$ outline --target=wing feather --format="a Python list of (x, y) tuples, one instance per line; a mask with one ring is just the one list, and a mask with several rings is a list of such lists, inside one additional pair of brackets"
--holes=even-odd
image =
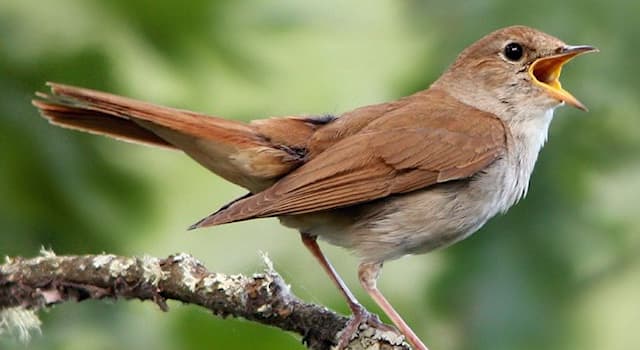
[(488, 122), (479, 124), (482, 130), (466, 127), (460, 130), (453, 130), (440, 127), (418, 127), (368, 131), (348, 137), (338, 142), (264, 191), (235, 203), (228, 208), (204, 219), (193, 227), (208, 226), (260, 217), (301, 214), (354, 205), (396, 194), (410, 192), (442, 182), (470, 177), (490, 164), (505, 152), (505, 131), (501, 122), (492, 117)]

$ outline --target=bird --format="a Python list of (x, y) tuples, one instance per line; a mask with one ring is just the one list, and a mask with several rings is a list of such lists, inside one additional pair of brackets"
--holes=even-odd
[(426, 89), (390, 102), (368, 105), (337, 115), (293, 115), (242, 122), (153, 104), (107, 93), (58, 83), (48, 83), (50, 93), (38, 93), (33, 103), (51, 124), (127, 141), (182, 151), (211, 172), (249, 191), (190, 227), (194, 229), (259, 218), (277, 217), (284, 226), (297, 230), (303, 243), (337, 287), (348, 303), (352, 316), (336, 342), (339, 349), (345, 348), (363, 322), (380, 325), (379, 319), (363, 307), (335, 270), (318, 245), (320, 239), (354, 252), (359, 257), (358, 278), (363, 288), (416, 350), (428, 350), (426, 346), (378, 289), (377, 282), (384, 262), (445, 247), (468, 237), (496, 215), (505, 212), (526, 195), (530, 178), (540, 151), (546, 141), (555, 108), (565, 104), (586, 111), (585, 105), (562, 87), (559, 79), (563, 65), (578, 55), (598, 50), (589, 45), (573, 46), (534, 28), (516, 25), (491, 32), (463, 50), (441, 76)]

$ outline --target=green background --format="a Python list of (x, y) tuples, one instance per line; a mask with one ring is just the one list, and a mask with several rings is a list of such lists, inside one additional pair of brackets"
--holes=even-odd
[[(639, 2), (590, 0), (517, 2), (496, 0), (438, 2), (401, 0), (248, 1), (3, 0), (0, 7), (0, 255), (35, 256), (41, 245), (62, 254), (100, 253), (165, 256), (175, 252), (189, 252), (203, 261), (213, 272), (248, 273), (263, 270), (259, 251), (268, 252), (297, 295), (346, 313), (344, 302), (300, 243), (296, 234), (270, 219), (189, 232), (184, 228), (244, 192), (212, 175), (180, 153), (138, 146), (52, 127), (38, 116), (29, 99), (49, 80), (90, 87), (168, 105), (246, 121), (278, 115), (339, 113), (361, 105), (391, 100), (427, 87), (465, 46), (494, 29), (513, 24), (527, 24), (555, 35), (572, 44), (590, 44), (601, 48), (600, 54), (585, 56), (565, 67), (563, 84), (591, 108), (589, 114), (565, 107), (559, 109), (533, 176), (528, 197), (506, 215), (493, 219), (478, 234), (446, 250), (387, 263), (379, 286), (432, 350), (481, 349), (638, 349), (640, 342), (640, 235), (640, 127)], [(69, 303), (42, 313), (43, 332), (26, 345), (5, 337), (0, 340), (1, 349), (302, 349), (298, 336), (239, 320), (221, 320), (197, 308), (170, 303), (171, 311), (163, 314), (152, 303), (122, 302)], [(343, 250), (327, 246), (327, 252), (361, 300), (378, 312), (356, 282), (356, 259)]]

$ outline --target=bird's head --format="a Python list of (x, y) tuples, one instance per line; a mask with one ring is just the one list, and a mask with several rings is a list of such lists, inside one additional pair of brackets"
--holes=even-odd
[(492, 32), (465, 49), (447, 71), (434, 85), (445, 90), (463, 102), (505, 118), (527, 115), (537, 115), (565, 103), (582, 110), (587, 109), (579, 100), (561, 86), (559, 79), (563, 66), (573, 58), (584, 53), (598, 51), (593, 46), (571, 46), (552, 36), (532, 28), (521, 26), (512, 26)]

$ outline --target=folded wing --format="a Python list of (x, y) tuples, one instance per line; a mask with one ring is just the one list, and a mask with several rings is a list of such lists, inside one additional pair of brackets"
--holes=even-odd
[(496, 119), (487, 119), (489, 123), (481, 123), (485, 130), (468, 132), (469, 128), (463, 128), (459, 131), (442, 128), (416, 127), (366, 131), (344, 139), (329, 148), (267, 189), (250, 197), (239, 200), (195, 224), (193, 228), (215, 225), (261, 217), (301, 214), (354, 205), (396, 194), (410, 192), (443, 182), (471, 177), (505, 153), (505, 132), (501, 123)]

